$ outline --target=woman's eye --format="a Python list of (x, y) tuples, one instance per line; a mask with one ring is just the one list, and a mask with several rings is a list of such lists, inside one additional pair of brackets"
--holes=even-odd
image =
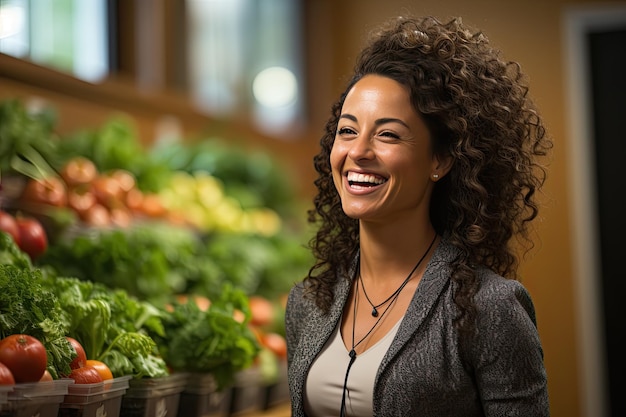
[(337, 134), (342, 135), (346, 135), (353, 134), (355, 133), (353, 129), (347, 127), (343, 127), (339, 129), (338, 128)]
[(395, 139), (399, 139), (400, 137), (400, 136), (392, 132), (387, 131), (379, 133), (379, 136), (389, 138)]

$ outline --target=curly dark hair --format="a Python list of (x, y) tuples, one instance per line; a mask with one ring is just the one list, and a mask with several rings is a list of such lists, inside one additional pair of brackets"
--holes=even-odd
[(532, 248), (528, 225), (538, 215), (537, 192), (545, 181), (546, 171), (537, 161), (539, 156), (545, 156), (552, 145), (541, 120), (529, 97), (527, 83), (517, 63), (503, 60), (484, 35), (465, 26), (459, 18), (444, 23), (432, 17), (395, 19), (379, 29), (357, 59), (353, 75), (339, 99), (332, 107), (321, 142), (321, 150), (314, 158), (314, 165), (319, 175), (315, 182), (318, 192), (314, 199), (314, 208), (309, 211), (309, 223), (320, 223), (316, 235), (309, 243), (316, 260), (305, 279), (306, 293), (323, 311), (328, 311), (333, 300), (333, 288), (339, 276), (353, 261), (359, 246), (359, 222), (345, 215), (331, 175), (330, 155), (342, 106), (348, 92), (364, 75), (375, 74), (390, 78), (408, 88), (413, 107), (422, 117), (430, 131), (434, 153), (452, 157), (453, 163), (450, 172), (435, 184), (431, 201), (430, 218), (435, 230), (461, 251), (453, 266), (452, 280), (456, 283), (455, 302), (460, 310), (456, 326), (461, 330), (471, 330), (475, 314), (473, 296), (477, 290), (476, 265), (483, 265), (508, 278), (517, 279), (518, 260), (512, 238), (519, 237), (527, 250)]

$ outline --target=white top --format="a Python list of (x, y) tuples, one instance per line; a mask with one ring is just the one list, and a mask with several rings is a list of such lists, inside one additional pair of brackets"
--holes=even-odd
[[(335, 417), (339, 415), (346, 372), (350, 360), (349, 351), (344, 344), (339, 330), (341, 319), (333, 333), (310, 368), (306, 382), (304, 396), (304, 407), (307, 417)], [(347, 383), (346, 406), (346, 416), (371, 417), (373, 413), (373, 396), (374, 384), (378, 368), (393, 339), (402, 320), (398, 320), (392, 329), (381, 339), (375, 344), (357, 356), (350, 370)]]

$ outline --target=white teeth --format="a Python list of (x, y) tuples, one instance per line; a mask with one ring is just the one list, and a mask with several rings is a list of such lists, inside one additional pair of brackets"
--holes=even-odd
[(348, 172), (347, 178), (349, 182), (366, 183), (374, 184), (376, 185), (384, 183), (386, 179), (373, 175), (369, 174), (365, 174), (353, 172)]

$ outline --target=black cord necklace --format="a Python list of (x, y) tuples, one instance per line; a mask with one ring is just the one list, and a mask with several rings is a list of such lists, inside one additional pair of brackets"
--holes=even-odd
[(433, 245), (436, 239), (437, 235), (436, 233), (435, 236), (429, 246), (427, 250), (405, 279), (399, 288), (380, 304), (374, 305), (368, 296), (362, 278), (361, 274), (359, 272), (359, 278), (365, 297), (372, 308), (372, 312), (371, 313), (373, 317), (378, 317), (379, 314), (378, 309), (379, 308), (387, 303), (400, 293), (410, 280), (413, 274), (419, 266), (423, 260), (429, 252)]
[[(437, 233), (424, 254), (400, 287), (385, 301), (377, 306), (373, 305), (367, 296), (364, 286), (363, 291), (368, 301), (373, 308), (372, 316), (378, 318), (368, 331), (359, 341), (355, 343), (355, 333), (357, 309), (359, 292), (359, 281), (362, 285), (362, 279), (357, 279), (355, 283), (355, 288), (352, 323), (352, 346), (349, 353), (350, 359), (346, 372), (342, 392), (342, 398), (340, 412), (340, 417), (345, 417), (346, 413), (346, 404), (347, 382), (351, 368), (355, 361), (357, 356), (356, 349), (374, 330), (388, 311), (389, 311), (399, 296), (401, 291), (406, 285), (415, 271), (431, 249), (436, 239)], [(378, 314), (377, 308), (389, 302), (388, 306), (382, 313)]]
[(355, 291), (353, 311), (352, 342), (352, 347), (349, 353), (350, 359), (346, 372), (342, 392), (342, 399), (340, 413), (340, 417), (345, 417), (345, 411), (346, 405), (345, 405), (347, 389), (347, 383), (350, 370), (357, 357), (356, 348), (359, 345), (368, 337), (377, 326), (384, 316), (385, 314), (391, 307), (396, 300), (400, 293), (401, 292), (397, 292), (386, 310), (382, 312), (373, 325), (368, 331), (356, 344), (354, 339), (355, 335), (355, 330), (358, 299), (358, 292), (359, 281), (357, 280), (355, 284)]

